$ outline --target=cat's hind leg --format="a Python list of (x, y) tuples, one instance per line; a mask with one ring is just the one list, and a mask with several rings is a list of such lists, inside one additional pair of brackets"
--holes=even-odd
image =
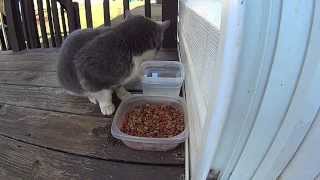
[(106, 89), (96, 92), (92, 92), (91, 94), (94, 98), (94, 99), (98, 101), (101, 111), (103, 115), (112, 115), (115, 110), (115, 107), (113, 103), (112, 102), (112, 90), (108, 89)]

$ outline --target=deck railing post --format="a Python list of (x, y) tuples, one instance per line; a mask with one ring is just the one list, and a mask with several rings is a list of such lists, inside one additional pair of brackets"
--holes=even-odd
[(59, 0), (59, 1), (64, 7), (66, 9), (68, 22), (69, 32), (70, 34), (73, 31), (77, 29), (75, 19), (75, 13), (72, 1), (70, 0)]
[(125, 11), (130, 9), (129, 4), (129, 0), (123, 0), (123, 10), (124, 8), (123, 13), (124, 19), (125, 17), (125, 12), (124, 14)]
[(28, 39), (29, 48), (41, 48), (40, 43), (37, 26), (36, 21), (34, 5), (33, 0), (21, 0), (22, 8), (24, 13), (23, 20), (25, 22), (23, 22), (26, 28), (26, 31)]
[(169, 20), (171, 21), (170, 26), (166, 31), (164, 35), (163, 46), (165, 48), (176, 48), (177, 46), (177, 24), (178, 6), (178, 0), (162, 0), (162, 20)]
[(0, 12), (0, 20), (2, 32), (1, 32), (3, 39), (4, 46), (3, 44), (2, 47), (3, 49), (5, 46), (5, 50), (8, 50), (12, 48), (10, 48), (10, 44), (9, 44), (7, 35), (8, 33), (7, 24), (6, 17), (2, 14)]
[(103, 1), (104, 15), (104, 25), (106, 26), (110, 26), (111, 24), (110, 17), (110, 13), (109, 0), (105, 0)]
[(5, 6), (7, 18), (8, 31), (8, 35), (9, 41), (13, 51), (19, 51), (26, 48), (25, 41), (23, 35), (21, 17), (20, 19), (21, 15), (19, 9), (18, 0), (5, 0)]
[(86, 18), (87, 28), (91, 28), (93, 27), (92, 18), (91, 2), (91, 0), (85, 0), (85, 8)]
[(145, 0), (145, 16), (150, 18), (151, 16), (151, 5), (150, 0)]
[(1, 50), (7, 50), (7, 47), (5, 43), (5, 39), (3, 35), (4, 34), (3, 31), (4, 31), (2, 27), (1, 26), (0, 35), (0, 40)]
[(27, 21), (26, 23), (27, 17), (25, 16), (28, 16), (26, 12), (26, 10), (25, 6), (26, 2), (20, 0), (19, 4), (21, 8), (20, 10), (21, 12), (22, 27), (24, 39), (25, 39), (26, 45), (27, 48), (31, 48), (31, 44), (29, 35)]
[(47, 34), (45, 22), (45, 20), (43, 6), (43, 1), (41, 0), (37, 0), (38, 9), (38, 13), (40, 26), (42, 41), (43, 47), (48, 49), (49, 45)]
[(46, 0), (47, 11), (48, 21), (50, 33), (50, 38), (52, 46), (52, 47), (56, 47), (56, 42), (54, 36), (55, 38), (54, 28), (53, 26), (52, 15), (50, 1), (51, 0)]
[(63, 38), (66, 39), (67, 35), (66, 21), (65, 18), (65, 10), (61, 4), (60, 9), (61, 19), (62, 23), (63, 33)]
[(81, 29), (80, 17), (79, 12), (79, 3), (75, 2), (73, 2), (73, 6), (75, 19), (74, 19), (76, 27), (76, 29)]
[(79, 10), (79, 4), (75, 2), (74, 4), (72, 1), (73, 0), (56, 0), (59, 1), (61, 6), (64, 8), (67, 14), (68, 25), (69, 33), (70, 33), (75, 30), (81, 27), (80, 22), (79, 11), (77, 12), (75, 11)]
[(51, 0), (52, 16), (52, 18), (54, 26), (54, 30), (55, 34), (54, 36), (56, 43), (57, 47), (60, 47), (62, 43), (62, 39), (60, 26), (58, 10), (57, 5), (57, 0)]

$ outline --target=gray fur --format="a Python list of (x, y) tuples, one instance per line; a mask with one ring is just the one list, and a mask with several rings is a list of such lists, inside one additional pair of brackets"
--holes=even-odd
[(142, 55), (145, 51), (153, 49), (160, 50), (164, 30), (167, 28), (168, 24), (160, 25), (142, 16), (134, 16), (130, 15), (124, 22), (115, 27), (109, 28), (78, 30), (70, 34), (64, 42), (60, 51), (60, 55), (57, 72), (58, 72), (58, 78), (62, 86), (67, 90), (77, 94), (82, 94), (88, 92), (96, 92), (105, 89), (109, 89), (121, 85), (124, 80), (129, 77), (133, 70), (134, 64), (132, 57)]
[(58, 63), (57, 68), (58, 79), (61, 85), (67, 90), (76, 94), (82, 94), (83, 90), (79, 82), (74, 64), (74, 56), (76, 55), (80, 48), (81, 48), (89, 41), (93, 39), (99, 34), (102, 33), (99, 31), (107, 31), (106, 27), (105, 29), (97, 30), (89, 29), (81, 30), (77, 30), (71, 33), (66, 39), (62, 45), (61, 49), (60, 50), (60, 54)]

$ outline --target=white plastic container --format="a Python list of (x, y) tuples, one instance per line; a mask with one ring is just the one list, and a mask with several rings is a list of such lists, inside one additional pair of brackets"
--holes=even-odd
[[(125, 144), (129, 147), (137, 150), (160, 151), (166, 151), (174, 148), (180, 144), (180, 143), (184, 142), (188, 135), (187, 113), (186, 111), (185, 102), (183, 98), (177, 97), (152, 96), (138, 95), (133, 95), (121, 103), (119, 106), (112, 123), (111, 132), (114, 137), (121, 140)], [(124, 121), (124, 117), (127, 113), (129, 111), (135, 106), (141, 104), (147, 104), (145, 103), (154, 104), (164, 104), (173, 106), (177, 108), (181, 109), (184, 114), (184, 118), (185, 128), (183, 132), (174, 137), (168, 138), (157, 138), (141, 137), (133, 136), (123, 133), (120, 129)]]
[(172, 61), (148, 61), (142, 64), (142, 74), (143, 72), (142, 82), (143, 94), (148, 95), (154, 95), (165, 96), (178, 97), (185, 77), (184, 67), (180, 62)]

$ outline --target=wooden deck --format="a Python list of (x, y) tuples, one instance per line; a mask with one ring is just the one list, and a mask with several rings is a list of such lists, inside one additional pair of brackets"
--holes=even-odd
[[(0, 179), (10, 180), (25, 179), (87, 179), (98, 180), (103, 179), (124, 180), (128, 179), (133, 180), (137, 179), (142, 180), (160, 180), (183, 179), (184, 173), (184, 150), (182, 145), (178, 148), (169, 152), (148, 152), (131, 150), (110, 135), (110, 126), (113, 118), (102, 116), (98, 107), (92, 104), (85, 98), (76, 97), (67, 95), (59, 85), (56, 79), (56, 71), (57, 49), (34, 49), (36, 50), (13, 53), (9, 51), (0, 53)], [(177, 58), (175, 51), (162, 51), (157, 58), (173, 60)]]

